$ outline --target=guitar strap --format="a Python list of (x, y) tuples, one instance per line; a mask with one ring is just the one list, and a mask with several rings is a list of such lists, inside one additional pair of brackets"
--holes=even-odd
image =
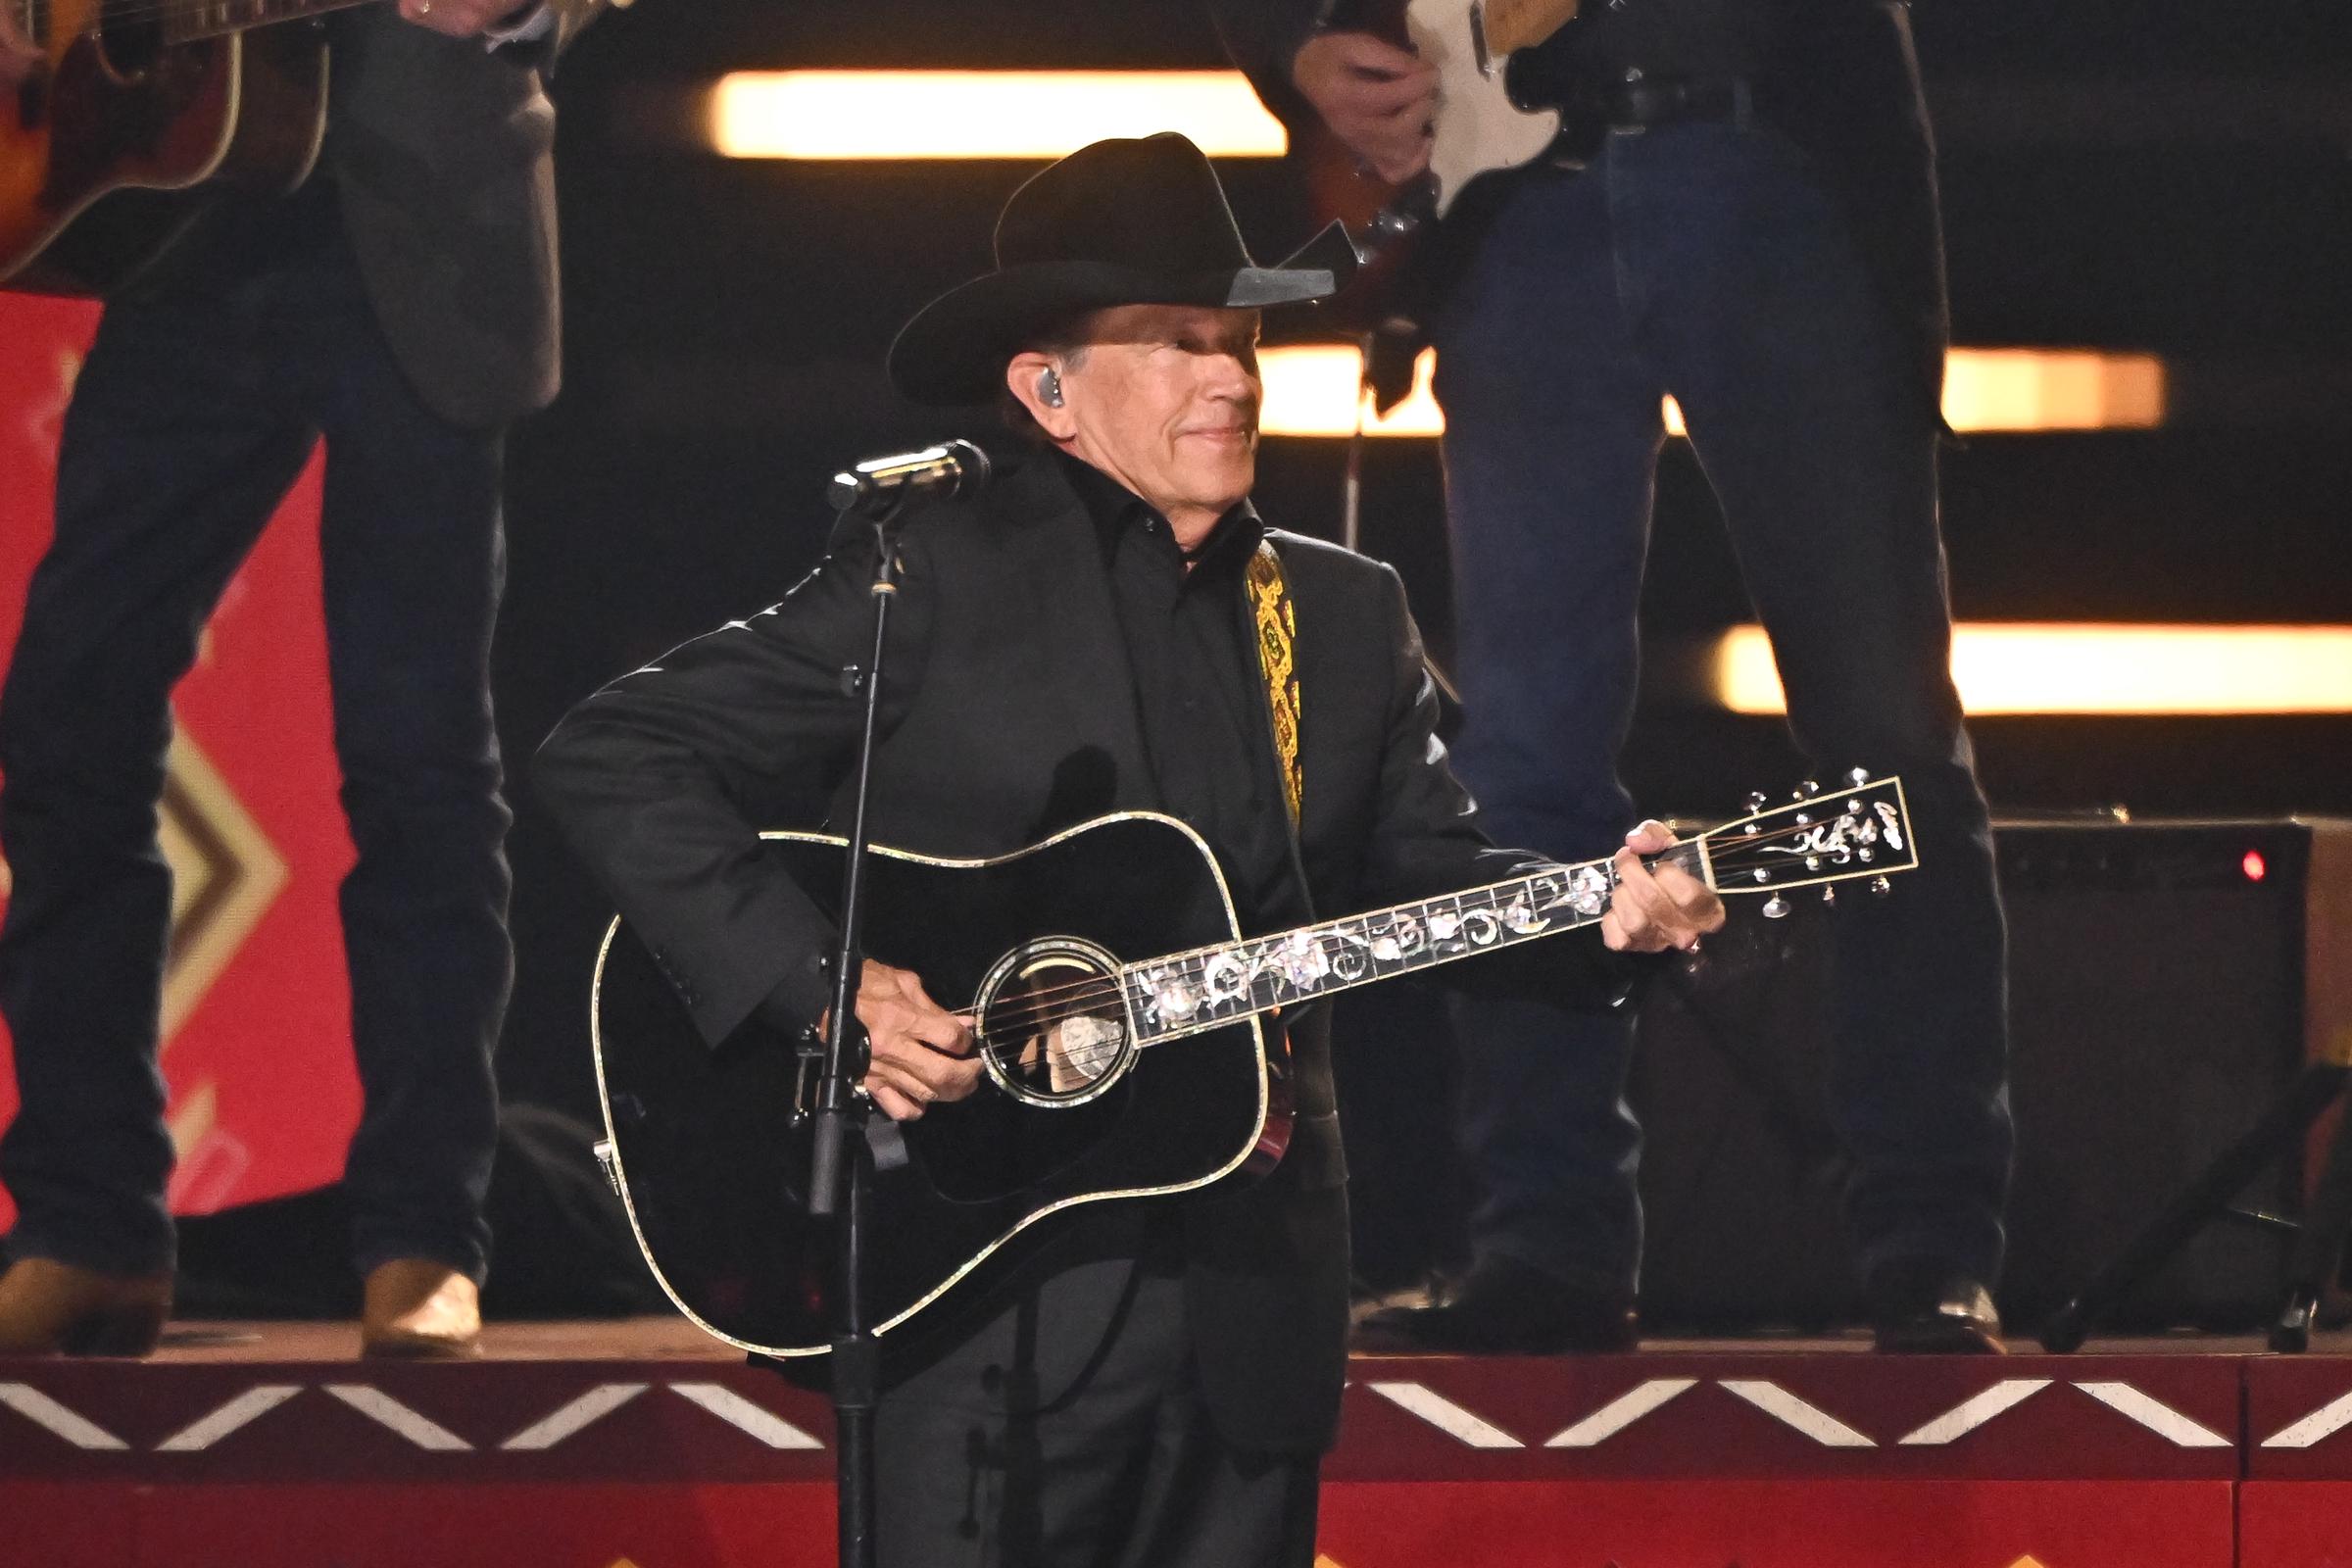
[(1295, 665), (1296, 614), (1278, 556), (1270, 542), (1261, 540), (1248, 566), (1247, 577), (1270, 719), (1293, 827), (1298, 824), (1302, 793), (1302, 776), (1299, 756), (1300, 690)]

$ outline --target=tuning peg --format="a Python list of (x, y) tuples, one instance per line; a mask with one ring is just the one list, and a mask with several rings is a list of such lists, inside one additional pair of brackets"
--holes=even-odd
[(1891, 883), (1887, 877), (1882, 875), (1871, 879), (1868, 885), (1870, 892), (1875, 896), (1884, 897), (1891, 893)]
[(1768, 804), (1768, 797), (1761, 791), (1749, 792), (1745, 799), (1745, 810), (1750, 813), (1760, 812), (1765, 809)]
[(1852, 786), (1858, 787), (1868, 782), (1870, 777), (1868, 770), (1858, 766), (1849, 769), (1844, 775), (1845, 780)]
[(1764, 918), (1774, 920), (1784, 918), (1789, 913), (1790, 907), (1783, 896), (1777, 893), (1762, 906), (1760, 912)]
[(1818, 781), (1808, 779), (1800, 784), (1796, 793), (1798, 799), (1811, 799), (1818, 796), (1822, 793), (1822, 787)]
[(1833, 886), (1825, 886), (1822, 890), (1822, 904), (1827, 906), (1835, 906), (1837, 903), (1837, 889)]

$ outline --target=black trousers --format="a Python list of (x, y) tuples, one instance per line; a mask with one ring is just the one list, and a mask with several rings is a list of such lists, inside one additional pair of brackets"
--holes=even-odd
[(163, 1195), (172, 1160), (156, 1039), (172, 883), (156, 840), (173, 684), (192, 662), (201, 626), (321, 435), (327, 452), (321, 543), (328, 651), (343, 804), (359, 856), (340, 891), (365, 1113), (347, 1163), (362, 1270), (394, 1256), (432, 1256), (480, 1277), (489, 1239), (480, 1212), (497, 1128), (490, 1056), (512, 979), (500, 757), (492, 725), (486, 664), (502, 578), (501, 433), (453, 427), (420, 403), (393, 363), (343, 237), (330, 188), (253, 212), (182, 261), (171, 285), (110, 307), (76, 385), (60, 455), (56, 537), (34, 575), (0, 707), (0, 838), (15, 880), (0, 940), (0, 1006), (12, 1031), (22, 1109), (0, 1145), (0, 1173), (21, 1212), (9, 1250), (124, 1273), (170, 1267), (173, 1237)]
[(1181, 1261), (1168, 1242), (1136, 1235), (1116, 1219), (1064, 1247), (929, 1363), (888, 1389), (877, 1419), (879, 1558), (885, 1568), (1309, 1568), (1313, 1561), (1319, 1454), (1248, 1452), (1223, 1442), (1207, 1417), (1193, 1373)]

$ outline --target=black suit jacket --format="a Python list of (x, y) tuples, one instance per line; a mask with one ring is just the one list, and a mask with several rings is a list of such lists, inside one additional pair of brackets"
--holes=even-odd
[[(777, 606), (688, 644), (589, 698), (562, 722), (538, 753), (534, 779), (570, 839), (678, 987), (708, 1041), (721, 1042), (778, 988), (809, 1018), (826, 1004), (817, 961), (833, 934), (808, 898), (763, 855), (756, 827), (818, 822), (842, 808), (861, 706), (843, 694), (841, 669), (864, 662), (870, 641), (872, 553), (861, 526)], [(945, 857), (1001, 855), (1103, 811), (1158, 807), (1096, 525), (1054, 463), (1031, 461), (976, 503), (933, 504), (906, 522), (871, 811), (875, 840)], [(1297, 662), (1302, 715), (1298, 907), (1332, 914), (1505, 878), (1528, 859), (1489, 845), (1434, 733), (1437, 706), (1399, 580), (1391, 568), (1324, 543), (1274, 532), (1298, 614)], [(1190, 1316), (1208, 1403), (1231, 1442), (1261, 1449), (1314, 1449), (1329, 1440), (1342, 1382), (1347, 1301), (1345, 1177), (1323, 1012), (1313, 1008), (1290, 1027), (1298, 1120), (1290, 1153), (1271, 1179), (1228, 1185), (1186, 1201)], [(1484, 982), (1602, 1005), (1616, 998), (1618, 972), (1589, 930), (1453, 967), (1484, 972)]]
[[(1899, 331), (1915, 387), (1929, 416), (1940, 422), (1940, 393), (1949, 321), (1935, 154), (1904, 0), (1752, 0), (1773, 17), (1773, 54), (1757, 81), (1759, 111), (1806, 154), (1840, 207)], [(1229, 51), (1274, 113), (1295, 126), (1313, 112), (1289, 81), (1289, 62), (1329, 15), (1354, 15), (1364, 7), (1332, 0), (1211, 0), (1210, 9)], [(1441, 232), (1440, 247), (1475, 243), (1481, 214), (1511, 176), (1499, 173), (1470, 187)], [(1446, 264), (1441, 255), (1431, 271), (1442, 278)]]
[(428, 406), (456, 423), (486, 428), (546, 405), (558, 389), (560, 356), (556, 221), (552, 155), (555, 121), (542, 81), (555, 59), (604, 0), (551, 0), (554, 26), (541, 38), (490, 51), (477, 39), (455, 39), (405, 22), (387, 5), (340, 12), (330, 19), (329, 121), (321, 167), (337, 183), (346, 227), (373, 306), (400, 365)]

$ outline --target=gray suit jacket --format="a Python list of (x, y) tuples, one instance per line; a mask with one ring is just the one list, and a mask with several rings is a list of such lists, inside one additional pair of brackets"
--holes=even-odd
[(555, 120), (542, 83), (554, 61), (604, 0), (550, 0), (556, 18), (548, 35), (494, 50), (403, 22), (388, 6), (341, 12), (330, 21), (332, 64), (323, 171), (337, 181), (346, 227), (376, 312), (396, 358), (423, 399), (443, 416), (467, 426), (492, 426), (546, 405), (558, 391), (560, 363), (558, 263), (552, 155)]

